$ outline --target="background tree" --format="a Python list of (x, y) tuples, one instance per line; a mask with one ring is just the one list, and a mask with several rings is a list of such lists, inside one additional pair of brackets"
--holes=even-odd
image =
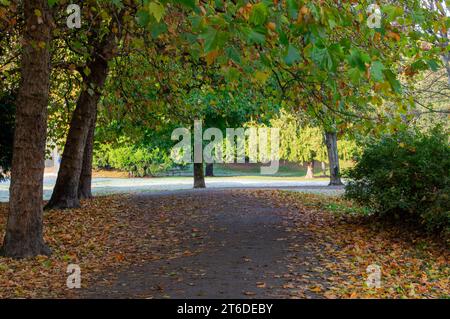
[[(84, 65), (78, 65), (76, 68), (83, 77), (83, 86), (71, 122), (65, 146), (59, 174), (56, 184), (47, 208), (66, 208), (79, 206), (79, 198), (91, 197), (92, 160), (93, 143), (98, 101), (100, 100), (102, 88), (108, 73), (108, 64), (114, 56), (118, 55), (118, 47), (128, 49), (133, 37), (145, 37), (145, 32), (140, 32), (140, 27), (146, 27), (154, 37), (157, 28), (158, 32), (171, 31), (160, 21), (168, 8), (173, 8), (172, 2), (192, 6), (191, 4), (181, 1), (165, 1), (161, 3), (146, 2), (142, 3), (138, 1), (111, 2), (107, 1), (99, 2), (93, 1), (91, 6), (85, 6), (90, 25), (86, 26), (89, 30), (84, 38), (75, 38), (74, 43), (66, 43), (72, 51), (84, 56)], [(79, 52), (80, 42), (85, 42), (84, 46), (87, 50)]]
[(315, 127), (310, 124), (311, 122), (304, 118), (282, 111), (279, 116), (270, 121), (271, 126), (274, 127), (282, 128), (280, 138), (281, 142), (280, 149), (280, 158), (294, 162), (301, 163), (306, 163), (307, 169), (306, 178), (314, 178), (314, 161), (325, 161), (327, 152), (324, 144), (322, 131), (319, 127)]
[[(76, 107), (72, 116), (58, 176), (51, 198), (45, 208), (65, 208), (78, 207), (80, 197), (90, 197), (90, 183), (92, 163), (92, 154), (93, 140), (98, 102), (100, 98), (102, 89), (108, 73), (108, 63), (117, 52), (117, 40), (121, 35), (123, 19), (125, 13), (118, 5), (103, 3), (95, 7), (96, 2), (85, 6), (84, 15), (91, 18), (89, 27), (90, 31), (86, 33), (76, 31), (75, 43), (81, 43), (85, 40), (84, 51), (80, 48), (75, 49), (69, 38), (66, 42), (71, 49), (85, 57), (84, 65), (77, 65), (83, 80), (82, 88), (77, 101)], [(99, 11), (99, 14), (91, 10)]]

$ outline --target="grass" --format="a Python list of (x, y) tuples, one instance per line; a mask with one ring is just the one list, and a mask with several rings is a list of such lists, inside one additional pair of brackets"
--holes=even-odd
[[(214, 176), (219, 177), (232, 177), (230, 176), (249, 177), (253, 176), (258, 177), (284, 177), (302, 178), (304, 179), (307, 172), (307, 166), (296, 163), (280, 161), (278, 172), (273, 175), (261, 175), (260, 171), (261, 167), (267, 165), (257, 164), (251, 164), (247, 163), (243, 164), (237, 164), (233, 163), (229, 164), (214, 164)], [(314, 177), (326, 179), (329, 177), (322, 170), (320, 163), (316, 162), (314, 170)], [(192, 176), (192, 164), (182, 171), (181, 176)], [(349, 167), (353, 164), (350, 162), (341, 162), (341, 170)]]
[(313, 209), (321, 210), (326, 211), (338, 216), (340, 215), (345, 216), (345, 215), (358, 216), (368, 216), (373, 214), (373, 211), (368, 207), (359, 205), (353, 202), (342, 197), (332, 197), (327, 195), (315, 194), (311, 195), (307, 195), (299, 193), (294, 193), (287, 191), (280, 191), (283, 193), (287, 193), (291, 196), (295, 198), (301, 198), (304, 206)]
[[(243, 164), (237, 164), (233, 163), (229, 164), (214, 164), (214, 177), (234, 177), (238, 176), (243, 178), (256, 179), (264, 179), (268, 178), (296, 180), (310, 180), (305, 178), (307, 171), (306, 166), (297, 163), (282, 161), (280, 161), (278, 172), (273, 175), (261, 175), (260, 169), (263, 164), (251, 164), (247, 163)], [(94, 177), (119, 178), (128, 178), (127, 172), (122, 172), (114, 170), (94, 170)], [(314, 179), (327, 180), (328, 176), (322, 171), (321, 165), (318, 161), (315, 165), (314, 174)], [(192, 176), (193, 174), (193, 169), (192, 165), (189, 165), (173, 177)], [(352, 166), (351, 162), (341, 162), (341, 170)], [(160, 177), (171, 177), (173, 176), (163, 176)]]

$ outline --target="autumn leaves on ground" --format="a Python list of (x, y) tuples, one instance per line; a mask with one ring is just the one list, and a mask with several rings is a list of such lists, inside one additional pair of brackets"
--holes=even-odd
[[(99, 197), (83, 203), (82, 208), (65, 211), (52, 211), (45, 213), (45, 239), (54, 252), (52, 256), (19, 261), (0, 258), (0, 298), (30, 297), (71, 298), (88, 297), (125, 298), (396, 298), (440, 298), (449, 296), (450, 290), (448, 260), (448, 246), (438, 240), (425, 237), (413, 231), (377, 222), (370, 217), (364, 217), (364, 209), (354, 206), (340, 198), (271, 190), (204, 190), (153, 195)], [(66, 287), (67, 264), (78, 264), (82, 272), (82, 288), (70, 290)], [(382, 271), (381, 288), (368, 288), (366, 268), (371, 264), (379, 265)], [(8, 206), (3, 204), (0, 208), (0, 234), (3, 238)]]

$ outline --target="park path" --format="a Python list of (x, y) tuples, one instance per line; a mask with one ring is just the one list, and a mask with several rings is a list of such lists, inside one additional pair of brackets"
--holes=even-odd
[[(180, 239), (177, 243), (178, 250), (189, 252), (176, 258), (167, 258), (130, 264), (120, 269), (112, 269), (97, 276), (96, 280), (86, 288), (80, 291), (81, 297), (92, 298), (271, 298), (295, 296), (295, 291), (291, 291), (286, 279), (292, 271), (288, 261), (294, 258), (298, 260), (308, 260), (308, 267), (314, 266), (317, 261), (313, 253), (306, 248), (313, 241), (307, 234), (292, 236), (287, 230), (293, 226), (286, 214), (286, 208), (273, 202), (268, 198), (255, 198), (245, 191), (219, 190), (198, 191), (192, 190), (173, 193), (134, 195), (129, 199), (130, 211), (135, 207), (140, 213), (133, 216), (133, 223), (141, 224), (144, 229), (147, 223), (151, 224), (159, 208), (176, 199), (181, 204), (172, 209), (175, 217), (180, 216), (180, 233), (189, 227), (195, 240)], [(297, 266), (295, 270), (296, 275), (309, 272), (307, 267)], [(304, 297), (321, 297), (309, 291)], [(160, 252), (170, 248), (163, 245), (156, 250)], [(292, 246), (305, 248), (293, 251)], [(143, 245), (142, 250), (149, 249)], [(170, 223), (177, 223), (176, 219)]]
[[(255, 189), (255, 188), (278, 189), (286, 189), (302, 191), (314, 193), (324, 193), (332, 195), (343, 193), (343, 188), (331, 188), (327, 187), (329, 181), (325, 179), (305, 180), (300, 178), (280, 177), (244, 177), (236, 176), (234, 177), (210, 177), (206, 178), (206, 182), (207, 188), (221, 189), (242, 188)], [(193, 188), (193, 181), (192, 177), (171, 177), (149, 178), (101, 178), (95, 177), (92, 182), (92, 191), (95, 196), (101, 195), (118, 194), (136, 194), (152, 192), (155, 193), (164, 193), (181, 190), (185, 191)], [(44, 199), (49, 200), (56, 180), (56, 176), (45, 176), (44, 181)], [(0, 202), (7, 202), (9, 199), (9, 181), (0, 182)]]

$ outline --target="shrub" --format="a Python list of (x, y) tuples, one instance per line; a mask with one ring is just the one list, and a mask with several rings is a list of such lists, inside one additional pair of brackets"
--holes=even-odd
[(94, 167), (99, 168), (111, 168), (126, 171), (132, 176), (136, 177), (155, 176), (164, 171), (170, 168), (173, 164), (171, 160), (166, 153), (158, 148), (154, 148), (150, 150), (142, 147), (122, 146), (124, 147), (113, 148), (108, 145), (103, 145), (95, 152), (94, 161)]
[(443, 231), (448, 233), (450, 229), (450, 202), (449, 198), (450, 190), (449, 174), (450, 170), (450, 152), (448, 134), (437, 128), (427, 133), (406, 131), (383, 137), (377, 141), (370, 142), (365, 148), (361, 156), (357, 157), (356, 165), (344, 173), (349, 180), (346, 190), (346, 197), (354, 200), (375, 210), (380, 216), (393, 216), (410, 220), (424, 224), (430, 231)]

